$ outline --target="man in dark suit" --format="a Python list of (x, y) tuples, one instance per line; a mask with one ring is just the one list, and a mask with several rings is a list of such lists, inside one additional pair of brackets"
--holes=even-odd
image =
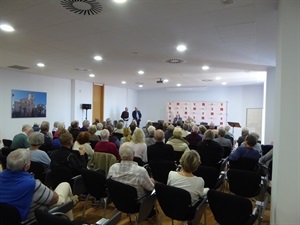
[(128, 109), (129, 108), (125, 107), (125, 110), (122, 112), (121, 117), (124, 122), (125, 127), (129, 126), (128, 125), (129, 115)]
[(153, 161), (173, 161), (174, 159), (173, 153), (174, 151), (172, 145), (166, 144), (163, 142), (164, 136), (164, 132), (161, 130), (159, 129), (155, 131), (154, 137), (156, 141), (156, 143), (152, 145), (148, 146), (147, 151), (148, 162)]
[(132, 116), (134, 120), (135, 119), (137, 123), (137, 126), (138, 128), (141, 120), (142, 115), (140, 111), (139, 111), (137, 107), (134, 108), (136, 109), (132, 112)]

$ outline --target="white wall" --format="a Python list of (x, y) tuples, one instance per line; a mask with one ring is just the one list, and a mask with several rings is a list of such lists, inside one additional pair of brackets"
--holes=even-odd
[(109, 119), (116, 120), (120, 120), (121, 113), (124, 111), (125, 107), (128, 107), (130, 115), (130, 119), (131, 117), (131, 112), (137, 104), (137, 91), (129, 89), (123, 88), (114, 87), (106, 85), (104, 87), (104, 97), (105, 95), (104, 104), (104, 119), (111, 118)]
[[(40, 123), (45, 120), (50, 122), (51, 128), (55, 120), (70, 124), (71, 108), (71, 81), (66, 79), (55, 78), (37, 75), (11, 70), (0, 69), (0, 118), (0, 139), (6, 138), (8, 139), (12, 139), (14, 135), (20, 132), (23, 124), (32, 124), (36, 122)], [(46, 118), (11, 118), (12, 107), (11, 100), (11, 89), (34, 91), (47, 93), (47, 107)]]
[[(147, 120), (156, 121), (160, 119), (166, 120), (166, 103), (170, 101), (227, 101), (228, 105), (227, 112), (228, 112), (227, 121), (235, 122), (239, 122), (243, 128), (246, 124), (246, 108), (263, 108), (263, 91), (264, 87), (262, 83), (258, 85), (218, 87), (212, 87), (199, 91), (169, 91), (165, 89), (153, 90), (138, 91), (138, 106), (142, 114), (142, 120), (141, 124), (144, 125)], [(240, 134), (240, 128), (235, 128), (235, 135), (237, 138)]]

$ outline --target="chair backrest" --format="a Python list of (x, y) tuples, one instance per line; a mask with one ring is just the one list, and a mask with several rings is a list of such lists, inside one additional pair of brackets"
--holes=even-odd
[(38, 225), (73, 225), (73, 223), (69, 220), (64, 217), (56, 215), (54, 215), (42, 209), (37, 208), (35, 211), (35, 217), (37, 221)]
[(179, 163), (179, 161), (184, 152), (182, 151), (173, 151), (174, 161), (178, 163)]
[(149, 164), (150, 169), (152, 177), (155, 181), (167, 184), (168, 176), (170, 171), (176, 171), (176, 164), (172, 161), (150, 161)]
[(54, 166), (56, 167), (51, 167), (52, 181), (52, 187), (53, 191), (61, 182), (69, 182), (71, 185), (71, 178), (73, 177), (72, 172), (68, 167), (60, 166)]
[(273, 150), (273, 145), (261, 145), (262, 153), (262, 155), (264, 155), (270, 151), (272, 148)]
[(140, 205), (138, 201), (137, 195), (137, 191), (134, 187), (114, 180), (110, 178), (111, 179), (107, 179), (107, 184), (109, 195), (116, 208), (120, 211), (124, 213), (138, 213)]
[(13, 150), (9, 148), (10, 147), (5, 146), (1, 148), (1, 151), (2, 155), (7, 156), (8, 156), (8, 154)]
[(112, 135), (118, 138), (119, 142), (123, 136), (123, 134), (119, 133), (113, 133)]
[(230, 168), (235, 169), (243, 170), (258, 171), (259, 168), (258, 161), (257, 159), (254, 159), (246, 157), (242, 157), (236, 161), (230, 161)]
[(39, 179), (42, 183), (45, 183), (45, 178), (46, 176), (44, 164), (39, 162), (35, 162), (31, 161), (30, 167), (31, 168), (27, 171), (33, 173), (35, 179)]
[(0, 203), (0, 224), (3, 225), (18, 225), (20, 224), (22, 220), (19, 212), (17, 208), (13, 206), (4, 203)]
[[(216, 221), (221, 225), (240, 225), (253, 224), (256, 218), (252, 218), (252, 204), (249, 199), (234, 195), (226, 193), (213, 190), (209, 190), (207, 195), (210, 208), (213, 214)], [(249, 222), (252, 221), (252, 223)]]
[(240, 196), (247, 197), (253, 197), (257, 196), (260, 192), (261, 188), (261, 176), (259, 173), (251, 171), (241, 170), (232, 169), (228, 170), (227, 175), (229, 186), (230, 191), (235, 194)]
[(156, 196), (159, 203), (165, 215), (175, 220), (184, 221), (193, 219), (195, 211), (191, 213), (191, 210), (196, 209), (195, 207), (191, 207), (191, 196), (189, 192), (183, 189), (171, 186), (165, 185), (167, 184), (159, 183), (155, 183)]
[(6, 169), (6, 164), (7, 164), (6, 160), (7, 156), (0, 154), (0, 161), (2, 168), (2, 170)]
[(115, 156), (113, 154), (101, 152), (95, 152), (89, 161), (87, 165), (88, 165), (88, 167), (94, 170), (100, 169), (104, 171), (105, 171), (105, 175), (106, 177), (108, 172), (111, 165), (112, 165), (117, 162), (117, 160)]
[(145, 163), (143, 161), (140, 157), (134, 157), (133, 161), (137, 162), (139, 166), (144, 166)]
[(195, 176), (202, 177), (205, 183), (205, 187), (207, 187), (211, 189), (215, 189), (217, 184), (220, 173), (221, 172), (217, 169), (213, 167), (203, 166), (199, 166), (197, 170), (194, 173)]
[(12, 143), (12, 140), (8, 139), (2, 139), (3, 145), (6, 147), (10, 148)]
[(223, 158), (224, 158), (228, 157), (231, 152), (232, 148), (227, 146), (222, 146), (224, 150), (223, 154)]
[(82, 169), (81, 172), (81, 176), (82, 174), (83, 181), (88, 193), (94, 197), (98, 200), (105, 196), (106, 192), (106, 178), (104, 174), (100, 172), (95, 171), (86, 169)]

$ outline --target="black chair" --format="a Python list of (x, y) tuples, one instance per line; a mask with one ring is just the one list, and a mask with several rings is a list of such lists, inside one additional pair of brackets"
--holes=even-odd
[(144, 166), (145, 164), (141, 158), (139, 157), (135, 157), (134, 156), (133, 161), (137, 162), (139, 166)]
[(1, 148), (1, 154), (5, 156), (9, 156), (7, 155), (13, 150), (9, 148), (10, 147), (5, 146)]
[(258, 171), (259, 169), (258, 159), (254, 159), (246, 157), (242, 157), (235, 161), (229, 161), (230, 167), (232, 169), (247, 170), (254, 171)]
[(150, 161), (149, 164), (149, 170), (153, 179), (158, 182), (160, 182), (166, 184), (167, 184), (168, 176), (170, 171), (176, 171), (177, 166), (176, 165), (173, 161)]
[[(174, 224), (174, 220), (185, 221), (189, 221), (188, 225), (189, 224), (194, 225), (198, 225), (204, 212), (206, 205), (206, 197), (199, 200), (196, 204), (192, 205), (191, 202), (191, 196), (189, 192), (183, 189), (171, 186), (161, 183), (155, 183), (156, 196), (158, 201), (161, 208), (166, 216), (172, 219), (172, 225)], [(161, 222), (163, 217), (160, 217), (159, 225)]]
[(8, 139), (2, 139), (3, 145), (6, 147), (10, 148), (12, 143), (12, 140)]
[(20, 225), (22, 220), (19, 212), (17, 208), (13, 206), (4, 203), (0, 203), (0, 224), (3, 225)]
[(224, 150), (223, 154), (223, 158), (225, 158), (229, 156), (232, 150), (232, 148), (227, 146), (222, 146)]
[(100, 200), (104, 207), (104, 211), (103, 216), (104, 218), (106, 216), (107, 200), (106, 182), (106, 178), (104, 174), (100, 172), (95, 171), (86, 169), (82, 169), (81, 171), (81, 175), (83, 179), (83, 181), (88, 193), (85, 200), (84, 209), (82, 214), (82, 218), (84, 218), (85, 211), (88, 198), (92, 196), (96, 201)]
[(197, 170), (193, 173), (195, 176), (202, 177), (205, 183), (205, 187), (207, 187), (211, 189), (216, 189), (220, 188), (223, 183), (225, 179), (225, 173), (219, 173), (221, 172), (217, 169), (213, 167), (203, 166), (199, 166)]
[(45, 167), (43, 163), (31, 161), (30, 167), (31, 168), (27, 171), (33, 174), (35, 179), (39, 179), (43, 184), (45, 183), (45, 179), (47, 171), (46, 172)]
[(221, 225), (253, 225), (256, 220), (258, 216), (256, 208), (253, 210), (252, 204), (250, 200), (246, 198), (234, 195), (213, 190), (209, 190), (207, 196), (209, 205), (212, 212), (216, 221)]
[(78, 195), (82, 194), (86, 192), (86, 189), (83, 182), (81, 175), (73, 176), (72, 172), (68, 167), (60, 166), (54, 166), (56, 167), (51, 167), (51, 171), (50, 174), (48, 174), (47, 178), (52, 180), (50, 181), (46, 181), (52, 184), (52, 188), (53, 190), (62, 182), (68, 182), (70, 185), (72, 189), (73, 194)]
[(6, 162), (7, 164), (6, 160), (7, 156), (0, 154), (0, 161), (2, 168), (2, 170), (6, 169)]
[(252, 171), (240, 170), (230, 169), (227, 173), (228, 182), (229, 186), (229, 190), (236, 195), (238, 195), (244, 197), (251, 198), (255, 197), (257, 198), (256, 203), (258, 209), (259, 219), (259, 225), (262, 220), (264, 215), (265, 210), (269, 201), (269, 197), (266, 193), (268, 189), (268, 180), (267, 176), (263, 177), (260, 173)]
[[(135, 225), (144, 220), (145, 220), (150, 213), (153, 209), (155, 198), (155, 194), (148, 195), (141, 198), (137, 198), (137, 190), (133, 186), (127, 185), (117, 181), (111, 179), (107, 179), (107, 188), (108, 186), (109, 197), (112, 201), (118, 211), (128, 214), (131, 221), (131, 215), (134, 215), (135, 219)], [(136, 215), (138, 212), (138, 216)]]
[(117, 137), (119, 141), (120, 141), (123, 136), (123, 134), (119, 133), (114, 133), (111, 135)]
[(179, 161), (184, 152), (180, 151), (173, 151), (174, 159), (174, 160), (178, 165), (179, 163)]

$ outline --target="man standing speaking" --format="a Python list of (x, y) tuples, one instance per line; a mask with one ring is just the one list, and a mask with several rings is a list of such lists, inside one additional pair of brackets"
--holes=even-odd
[(132, 112), (132, 116), (134, 120), (135, 119), (137, 123), (137, 127), (139, 127), (142, 115), (140, 111), (139, 111), (137, 107), (134, 108), (136, 109)]

